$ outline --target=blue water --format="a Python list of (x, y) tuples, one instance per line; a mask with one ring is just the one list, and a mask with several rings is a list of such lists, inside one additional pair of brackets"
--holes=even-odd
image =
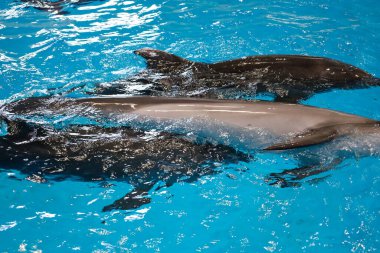
[[(329, 177), (315, 185), (305, 184), (297, 188), (276, 188), (265, 183), (264, 178), (268, 173), (291, 167), (293, 162), (274, 156), (260, 154), (252, 162), (236, 165), (241, 170), (227, 169), (217, 175), (205, 177), (193, 184), (179, 183), (152, 193), (152, 203), (132, 212), (118, 211), (103, 213), (100, 209), (131, 190), (131, 186), (122, 182), (113, 182), (113, 187), (105, 188), (96, 183), (82, 182), (71, 180), (39, 184), (24, 180), (25, 176), (16, 171), (1, 171), (0, 176), (0, 252), (175, 252), (377, 252), (380, 247), (380, 159), (375, 157), (348, 160), (338, 169), (328, 173)], [(380, 9), (376, 0), (364, 0), (222, 1), (137, 1), (111, 0), (95, 1), (80, 6), (66, 4), (64, 10), (70, 14), (59, 15), (35, 9), (20, 1), (1, 0), (0, 7), (0, 99), (5, 102), (20, 98), (65, 91), (84, 84), (86, 89), (91, 90), (96, 83), (111, 81), (136, 73), (145, 67), (144, 60), (131, 53), (136, 49), (150, 47), (168, 51), (196, 61), (212, 62), (259, 54), (300, 54), (330, 57), (352, 64), (380, 77)], [(380, 87), (361, 90), (337, 91), (316, 95), (303, 103), (361, 115), (380, 120)]]

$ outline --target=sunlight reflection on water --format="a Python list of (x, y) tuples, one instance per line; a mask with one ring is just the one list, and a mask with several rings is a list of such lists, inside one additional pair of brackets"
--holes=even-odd
[[(169, 252), (174, 251), (197, 252), (376, 252), (379, 247), (379, 160), (373, 157), (362, 159), (351, 158), (319, 183), (284, 189), (274, 187), (264, 183), (267, 174), (296, 166), (296, 162), (288, 157), (275, 154), (257, 154), (250, 163), (231, 166), (219, 163), (221, 174), (204, 177), (193, 183), (179, 183), (151, 194), (153, 201), (150, 205), (132, 212), (115, 211), (108, 213), (101, 212), (102, 207), (130, 191), (131, 186), (123, 182), (113, 182), (108, 185), (73, 180), (49, 181), (40, 184), (29, 182), (20, 171), (0, 172), (0, 251), (32, 251), (135, 252)], [(356, 65), (379, 77), (380, 53), (378, 49), (380, 29), (378, 3), (372, 0), (328, 1), (275, 1), (148, 1), (103, 0), (86, 2), (81, 4), (64, 3), (61, 10), (69, 13), (57, 15), (54, 11), (41, 11), (21, 1), (0, 1), (0, 102), (27, 97), (62, 92), (81, 85), (89, 89), (98, 83), (105, 83), (132, 75), (145, 68), (145, 61), (132, 53), (135, 49), (151, 47), (171, 52), (191, 60), (213, 62), (260, 54), (300, 54), (326, 56)], [(379, 119), (379, 87), (370, 89), (338, 91), (317, 95), (308, 100), (307, 104), (335, 109)]]

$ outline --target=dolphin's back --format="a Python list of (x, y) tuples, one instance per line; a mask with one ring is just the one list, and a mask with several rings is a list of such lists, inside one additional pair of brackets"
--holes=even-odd
[(158, 119), (176, 120), (198, 118), (209, 120), (244, 129), (265, 129), (274, 134), (279, 135), (287, 135), (302, 132), (306, 130), (326, 126), (353, 123), (370, 123), (374, 120), (330, 110), (300, 105), (258, 101), (254, 102), (250, 101), (220, 100), (185, 99), (171, 98), (142, 98), (139, 102), (139, 98), (125, 101), (134, 104), (134, 108), (131, 112), (140, 115)]
[[(248, 101), (184, 98), (158, 97), (143, 96), (141, 97), (96, 97), (76, 99), (38, 98), (30, 98), (5, 105), (3, 110), (16, 114), (20, 114), (49, 113), (69, 112), (66, 110), (75, 110), (76, 113), (81, 113), (83, 108), (91, 108), (106, 115), (129, 114), (134, 114), (157, 119), (178, 120), (196, 118), (201, 118), (221, 122), (232, 126), (249, 129), (250, 128), (265, 128), (276, 134), (286, 134), (298, 132), (311, 128), (329, 125), (352, 123), (365, 123), (374, 122), (373, 120), (354, 115), (331, 110), (302, 105), (259, 101)], [(80, 106), (81, 110), (77, 110)]]
[(320, 85), (324, 81), (344, 84), (348, 81), (353, 82), (356, 80), (371, 79), (372, 75), (352, 65), (340, 61), (322, 57), (295, 55), (268, 55), (264, 56), (258, 56), (246, 57), (239, 59), (221, 62), (210, 65), (213, 70), (225, 73), (244, 73), (265, 70), (267, 73), (265, 79), (269, 79), (273, 82), (275, 80), (280, 83), (285, 81), (290, 78), (293, 80), (319, 80)]
[[(252, 79), (259, 81), (273, 83), (296, 83), (300, 81), (307, 83), (311, 82), (320, 85), (326, 83), (338, 85), (354, 84), (356, 82), (364, 84), (375, 79), (372, 75), (361, 69), (352, 65), (336, 60), (325, 57), (321, 57), (301, 55), (265, 55), (251, 56), (209, 64), (198, 62), (193, 62), (173, 54), (158, 50), (144, 48), (134, 52), (147, 60), (148, 68), (162, 73), (166, 73), (171, 71), (176, 74), (181, 68), (183, 72), (190, 68), (202, 78), (206, 78), (211, 76), (216, 80), (215, 74), (243, 74), (249, 83)], [(228, 78), (228, 76), (219, 76), (219, 78)], [(380, 85), (376, 81), (374, 84)]]
[(330, 125), (352, 123), (366, 123), (373, 122), (373, 120), (353, 115), (325, 109), (302, 105), (256, 101), (245, 101), (227, 100), (205, 99), (152, 97), (146, 96), (144, 97), (96, 97), (77, 99), (32, 98), (13, 103), (5, 106), (4, 110), (17, 114), (23, 113), (46, 112), (58, 113), (60, 111), (75, 110), (79, 113), (78, 107), (85, 108), (91, 108), (106, 115), (129, 114), (131, 113), (155, 119), (180, 120), (184, 119), (199, 118), (221, 122), (225, 124), (246, 129), (255, 128), (263, 128), (279, 135), (299, 132), (312, 128)]

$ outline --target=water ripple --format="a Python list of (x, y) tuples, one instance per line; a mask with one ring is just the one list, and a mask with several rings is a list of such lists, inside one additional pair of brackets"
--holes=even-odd
[[(97, 185), (70, 180), (54, 183), (36, 184), (23, 180), (24, 176), (18, 172), (12, 176), (0, 172), (1, 204), (0, 241), (3, 249), (8, 252), (57, 249), (61, 251), (80, 250), (84, 252), (105, 252), (120, 251), (131, 252), (154, 251), (171, 252), (181, 248), (190, 251), (236, 252), (269, 251), (304, 252), (341, 251), (374, 252), (378, 250), (379, 226), (379, 159), (371, 158), (348, 161), (343, 168), (333, 172), (330, 177), (317, 184), (285, 189), (270, 187), (264, 183), (265, 176), (271, 171), (297, 166), (296, 162), (277, 155), (257, 154), (253, 162), (246, 165), (248, 171), (228, 170), (228, 174), (213, 175), (191, 184), (176, 184), (161, 195), (152, 194), (153, 201), (148, 208), (128, 213), (121, 211), (101, 213), (101, 207), (132, 189), (122, 182), (108, 192)], [(212, 62), (259, 54), (304, 54), (331, 57), (357, 66), (380, 77), (379, 61), (380, 19), (378, 4), (375, 0), (328, 0), (314, 1), (306, 0), (230, 1), (224, 0), (190, 1), (175, 0), (167, 1), (141, 0), (137, 1), (113, 0), (75, 2), (63, 1), (61, 13), (39, 10), (19, 0), (0, 1), (0, 102), (41, 95), (63, 92), (82, 85), (89, 89), (98, 83), (108, 83), (138, 72), (145, 68), (145, 61), (132, 52), (141, 47), (152, 47), (169, 51), (192, 60)], [(350, 91), (335, 91), (313, 97), (306, 103), (379, 118), (379, 88)], [(78, 234), (83, 240), (78, 243)]]

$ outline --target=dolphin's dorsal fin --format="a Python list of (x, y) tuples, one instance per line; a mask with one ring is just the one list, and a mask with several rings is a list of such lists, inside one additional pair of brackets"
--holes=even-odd
[(294, 137), (282, 143), (278, 143), (264, 149), (265, 150), (284, 150), (304, 147), (319, 144), (330, 141), (335, 138), (340, 134), (335, 126), (326, 126), (328, 127), (323, 127), (309, 130)]
[(39, 136), (42, 136), (46, 134), (46, 130), (39, 126), (35, 124), (31, 123), (29, 123), (21, 119), (17, 119), (11, 120), (4, 117), (1, 119), (6, 122), (7, 126), (7, 136), (11, 138), (14, 141), (30, 140), (31, 138)]
[(171, 71), (176, 68), (182, 67), (186, 68), (186, 67), (191, 65), (193, 62), (175, 55), (160, 50), (145, 48), (137, 50), (134, 53), (141, 56), (146, 59), (148, 69), (150, 69), (155, 70), (159, 72), (166, 73)]

